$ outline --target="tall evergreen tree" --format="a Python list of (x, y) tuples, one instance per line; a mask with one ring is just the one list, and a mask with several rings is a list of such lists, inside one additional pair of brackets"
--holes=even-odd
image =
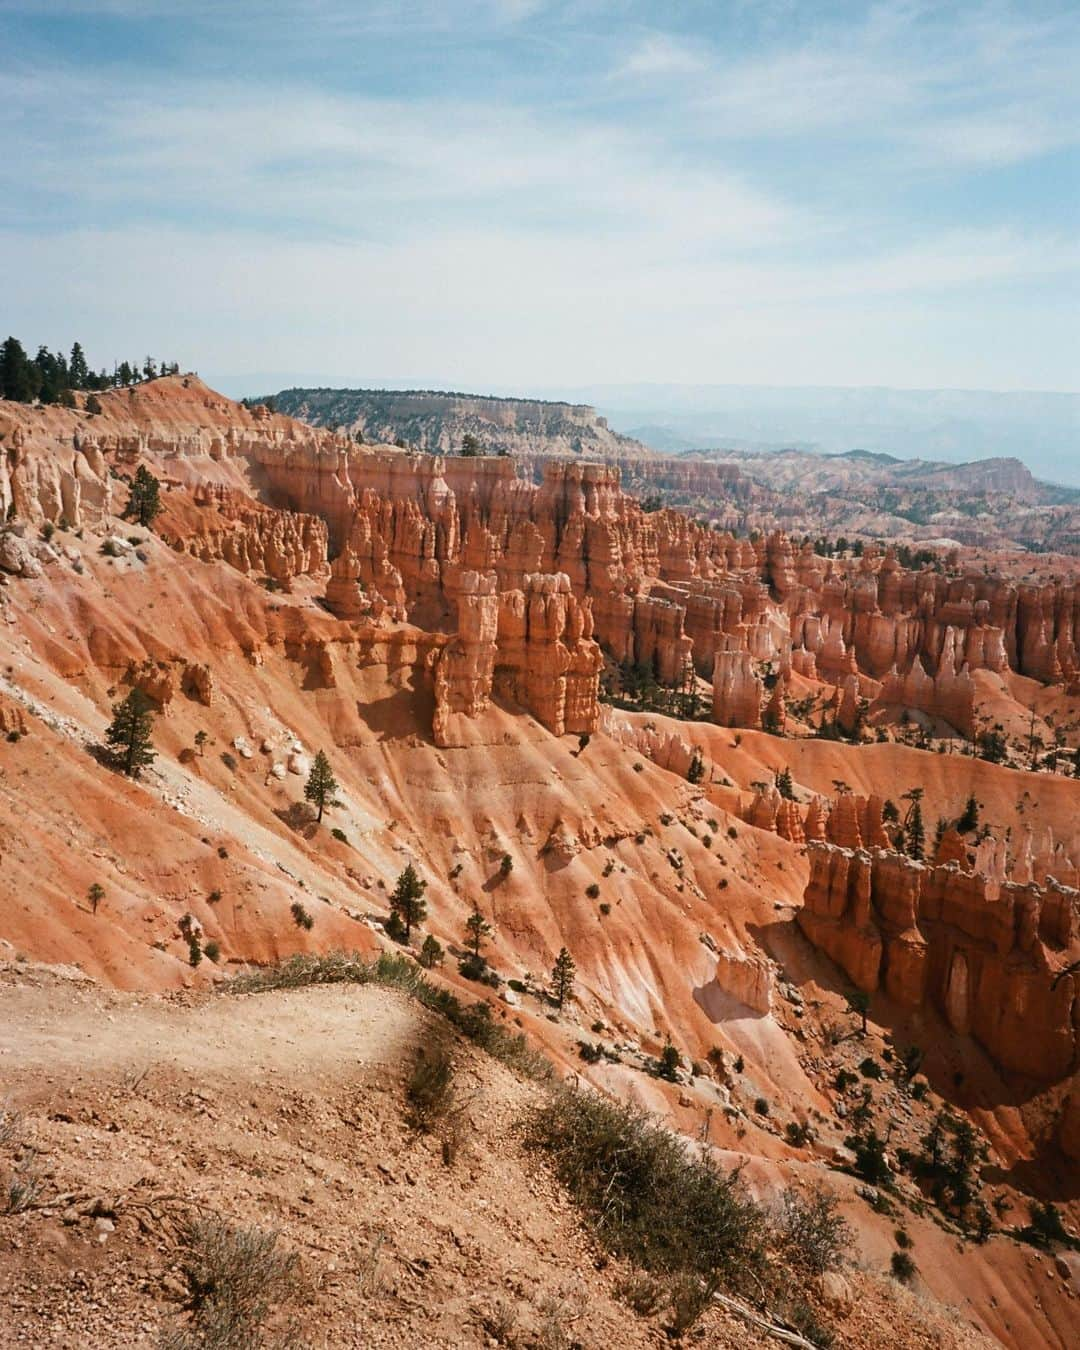
[(551, 995), (558, 1008), (562, 1009), (566, 1000), (572, 996), (576, 969), (575, 963), (564, 945), (556, 958), (552, 972)]
[(967, 800), (964, 810), (957, 822), (957, 831), (962, 834), (971, 832), (978, 828), (979, 820), (979, 813), (978, 802), (972, 793)]
[(390, 900), (390, 907), (392, 912), (404, 926), (405, 940), (409, 940), (412, 926), (422, 923), (427, 914), (427, 907), (423, 895), (428, 883), (424, 880), (420, 879), (412, 863), (409, 863), (399, 876)]
[(160, 481), (141, 464), (136, 473), (131, 488), (125, 516), (136, 520), (142, 527), (149, 527), (162, 508), (160, 500)]
[(305, 798), (316, 805), (318, 809), (317, 821), (321, 822), (325, 807), (333, 798), (333, 794), (337, 791), (338, 785), (327, 756), (321, 749), (317, 754), (311, 768), (304, 790)]
[(465, 924), (465, 936), (464, 941), (478, 962), (482, 960), (481, 949), (484, 940), (492, 934), (493, 929), (475, 905)]
[(71, 387), (77, 389), (85, 389), (91, 387), (89, 368), (81, 345), (77, 342), (72, 347), (69, 363), (69, 378)]
[(124, 700), (113, 706), (113, 720), (106, 732), (106, 743), (114, 748), (117, 762), (125, 774), (131, 777), (138, 777), (141, 769), (150, 765), (156, 757), (151, 741), (153, 718), (150, 701), (140, 689), (134, 688)]
[(906, 850), (909, 856), (917, 860), (922, 860), (925, 855), (925, 829), (922, 816), (921, 805), (916, 801), (912, 806), (904, 831)]
[(0, 348), (0, 397), (14, 401), (27, 403), (32, 402), (37, 395), (40, 384), (40, 371), (28, 358), (20, 342), (10, 335)]

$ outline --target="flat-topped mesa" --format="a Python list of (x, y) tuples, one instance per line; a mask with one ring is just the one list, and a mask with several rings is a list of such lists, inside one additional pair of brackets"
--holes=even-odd
[(914, 1008), (931, 1001), (957, 1033), (974, 1036), (1002, 1068), (1042, 1080), (1058, 1081), (1076, 1069), (1080, 1047), (1080, 980), (1066, 970), (1080, 955), (1080, 892), (1050, 880), (1045, 886), (1000, 882), (977, 873), (963, 871), (955, 861), (928, 867), (895, 852), (854, 850), (810, 840), (807, 845), (811, 871), (797, 923), (810, 941), (832, 958), (857, 987), (869, 993), (881, 989), (903, 1006)]

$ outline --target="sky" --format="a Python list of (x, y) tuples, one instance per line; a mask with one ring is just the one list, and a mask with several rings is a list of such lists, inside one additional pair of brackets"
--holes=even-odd
[(400, 0), (161, 0), (0, 0), (0, 100), (4, 109), (0, 183), (0, 326), (32, 347), (82, 341), (96, 365), (151, 352), (211, 378), (297, 371), (330, 382), (520, 391), (639, 382), (1080, 390), (1080, 6), (1073, 0), (853, 4), (830, 0)]

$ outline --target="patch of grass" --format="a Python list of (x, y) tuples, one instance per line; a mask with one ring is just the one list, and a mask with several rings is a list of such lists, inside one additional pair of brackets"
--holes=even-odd
[(551, 1078), (553, 1070), (549, 1059), (529, 1045), (524, 1033), (513, 1033), (493, 1020), (488, 1003), (465, 1004), (450, 991), (436, 986), (404, 955), (384, 952), (367, 962), (359, 954), (340, 952), (295, 955), (286, 962), (240, 974), (221, 987), (229, 993), (257, 993), (287, 988), (336, 983), (375, 984), (403, 992), (448, 1021), (484, 1051), (524, 1076), (539, 1080)]

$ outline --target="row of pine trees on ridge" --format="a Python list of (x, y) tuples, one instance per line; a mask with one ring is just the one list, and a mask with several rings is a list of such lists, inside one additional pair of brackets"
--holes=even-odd
[(0, 345), (0, 398), (22, 403), (58, 404), (70, 407), (75, 406), (74, 391), (101, 391), (119, 387), (127, 387), (165, 375), (179, 374), (179, 363), (159, 361), (149, 355), (141, 362), (121, 361), (110, 373), (104, 368), (96, 372), (90, 367), (81, 344), (75, 342), (66, 358), (62, 351), (53, 352), (42, 344), (33, 358), (29, 357), (21, 342), (11, 335)]

